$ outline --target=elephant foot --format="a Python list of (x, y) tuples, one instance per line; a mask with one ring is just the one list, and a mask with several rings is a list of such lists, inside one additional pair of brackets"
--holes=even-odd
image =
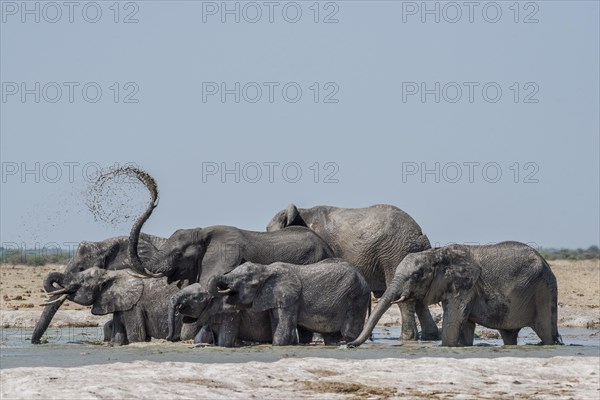
[(416, 328), (414, 329), (404, 329), (404, 327), (402, 328), (401, 339), (404, 341), (414, 341), (418, 340), (418, 333)]
[(437, 330), (437, 327), (435, 331), (429, 331), (422, 330), (420, 336), (420, 340), (427, 341), (436, 341), (441, 340), (441, 335), (438, 328)]

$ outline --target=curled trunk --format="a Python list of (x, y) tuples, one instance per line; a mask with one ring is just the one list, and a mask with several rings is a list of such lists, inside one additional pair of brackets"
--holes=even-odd
[(145, 273), (143, 264), (138, 253), (138, 244), (142, 227), (147, 220), (151, 215), (154, 209), (158, 204), (158, 191), (156, 183), (150, 175), (143, 171), (136, 169), (132, 169), (136, 176), (148, 189), (151, 195), (151, 199), (144, 213), (137, 219), (132, 228), (130, 235), (128, 246), (128, 250), (129, 256), (133, 269), (141, 273)]
[(217, 275), (219, 276), (214, 276), (210, 278), (207, 284), (207, 290), (210, 295), (214, 297), (221, 296), (223, 296), (223, 294), (219, 293), (219, 288), (228, 286), (226, 282), (225, 277), (221, 275)]
[(348, 347), (357, 347), (364, 343), (369, 337), (374, 328), (382, 316), (389, 308), (391, 304), (393, 299), (393, 295), (386, 291), (379, 301), (375, 309), (370, 316), (361, 333), (358, 338), (348, 344)]
[(60, 272), (53, 272), (48, 274), (45, 278), (43, 282), (43, 286), (46, 292), (50, 294), (55, 291), (59, 290), (59, 287), (56, 287), (52, 284), (57, 283), (58, 283), (61, 288), (63, 285), (64, 278), (64, 274)]

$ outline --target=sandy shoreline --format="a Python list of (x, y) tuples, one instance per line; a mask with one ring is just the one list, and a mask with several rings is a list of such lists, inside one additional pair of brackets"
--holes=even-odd
[(17, 368), (0, 371), (2, 383), (1, 399), (44, 399), (49, 398), (72, 399), (162, 399), (167, 398), (190, 399), (207, 398), (211, 399), (254, 398), (277, 399), (292, 398), (345, 399), (431, 398), (436, 399), (460, 398), (470, 399), (524, 398), (528, 399), (563, 398), (598, 399), (600, 366), (596, 357), (558, 357), (549, 358), (523, 358), (507, 357), (491, 360), (483, 358), (456, 359), (440, 358), (359, 360), (343, 360), (324, 358), (283, 359), (272, 363), (258, 362), (211, 364), (209, 368), (204, 364), (175, 362), (159, 363), (144, 361), (111, 364), (109, 369), (105, 365), (74, 368)]

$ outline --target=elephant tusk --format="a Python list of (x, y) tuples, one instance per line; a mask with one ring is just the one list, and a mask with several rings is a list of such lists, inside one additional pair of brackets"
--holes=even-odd
[(160, 273), (154, 273), (150, 271), (146, 268), (144, 268), (145, 273), (152, 277), (156, 278), (160, 278), (164, 276), (164, 274)]
[(68, 290), (65, 288), (61, 288), (61, 289), (51, 292), (45, 292), (49, 295), (57, 295), (61, 294), (68, 293)]
[(64, 294), (58, 298), (54, 300), (48, 301), (44, 303), (41, 304), (41, 306), (45, 306), (53, 304), (58, 302), (62, 302), (66, 300), (68, 296), (68, 294)]
[(230, 288), (226, 288), (228, 289), (224, 289), (218, 290), (218, 294), (228, 294), (232, 292), (232, 289)]
[(391, 302), (391, 304), (401, 303), (402, 302), (406, 301), (407, 297), (406, 295), (402, 295), (399, 299)]
[(143, 275), (129, 269), (127, 269), (126, 272), (130, 275), (136, 278), (144, 279), (148, 279), (149, 277), (145, 275)]

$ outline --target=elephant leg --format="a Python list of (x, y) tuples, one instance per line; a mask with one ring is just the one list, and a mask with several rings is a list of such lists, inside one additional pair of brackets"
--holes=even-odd
[(398, 304), (400, 310), (402, 318), (402, 324), (401, 339), (407, 341), (413, 341), (418, 339), (418, 333), (416, 325), (415, 314), (415, 306), (414, 302), (403, 302)]
[(113, 320), (111, 319), (104, 324), (103, 331), (104, 336), (103, 341), (106, 342), (110, 342), (113, 335)]
[(539, 296), (536, 299), (536, 307), (537, 311), (535, 319), (531, 327), (540, 338), (543, 345), (551, 345), (555, 344), (555, 334), (553, 326), (551, 306), (549, 296)]
[(217, 345), (223, 347), (235, 347), (239, 332), (240, 322), (239, 313), (227, 313), (222, 315), (222, 319), (217, 339)]
[(213, 331), (210, 326), (206, 325), (203, 325), (194, 337), (194, 343), (197, 344), (201, 343), (204, 344), (215, 344), (215, 340)]
[(129, 311), (122, 312), (122, 320), (125, 327), (127, 338), (130, 343), (137, 342), (145, 342), (151, 339), (147, 334), (145, 320), (142, 310), (138, 307), (134, 307), (134, 309)]
[(460, 343), (464, 346), (473, 346), (475, 328), (476, 324), (468, 320), (463, 323), (461, 332), (461, 336)]
[(342, 337), (341, 339), (348, 343), (353, 341), (360, 336), (365, 323), (366, 312), (365, 311), (366, 307), (362, 309), (363, 311), (357, 311), (353, 310), (349, 311), (346, 318), (343, 322), (341, 328), (341, 333)]
[(122, 321), (122, 316), (120, 312), (115, 312), (113, 315), (112, 334), (111, 341), (111, 345), (115, 346), (119, 346), (126, 345), (129, 343), (126, 332), (125, 326)]
[(421, 327), (421, 340), (440, 340), (440, 335), (439, 330), (433, 319), (428, 307), (420, 301), (415, 302), (415, 310), (419, 320)]
[(301, 344), (310, 344), (313, 340), (313, 332), (306, 329), (300, 326), (297, 327), (298, 339), (298, 343)]
[(343, 339), (342, 333), (340, 332), (336, 332), (332, 333), (323, 333), (321, 334), (323, 338), (324, 342), (325, 345), (334, 346), (334, 345), (338, 345)]
[(297, 335), (297, 311), (291, 307), (286, 308), (279, 308), (271, 310), (271, 320), (273, 336), (273, 345), (281, 346), (282, 345), (291, 345), (296, 344), (298, 340)]
[(518, 334), (519, 334), (520, 329), (498, 329), (499, 332), (503, 340), (504, 345), (517, 345)]
[[(197, 320), (193, 322), (183, 323), (182, 326), (180, 335), (180, 340), (184, 341), (186, 340), (195, 339), (196, 337), (203, 328), (203, 324)], [(194, 342), (197, 343), (199, 342)]]

